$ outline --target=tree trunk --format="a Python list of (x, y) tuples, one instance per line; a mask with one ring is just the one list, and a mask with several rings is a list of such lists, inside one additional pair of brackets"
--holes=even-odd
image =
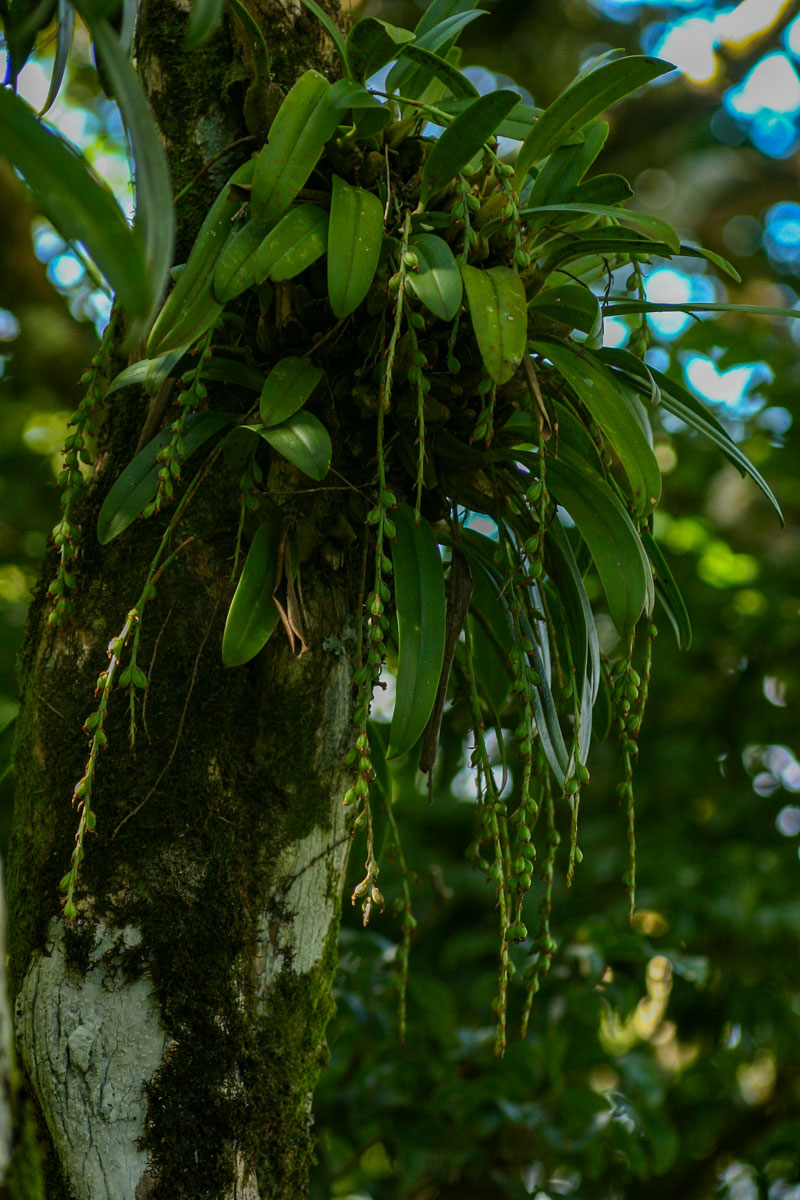
[[(83, 530), (73, 619), (61, 630), (48, 624), (50, 560), (32, 606), (23, 661), (15, 826), (9, 866), (10, 965), (18, 1047), (45, 1148), (46, 1200), (298, 1199), (305, 1195), (312, 1152), (310, 1100), (322, 1061), (335, 967), (339, 904), (347, 847), (341, 798), (349, 783), (346, 769), (361, 549), (342, 542), (338, 556), (319, 554), (320, 533), (343, 523), (347, 492), (321, 488), (309, 496), (285, 466), (273, 468), (268, 483), (282, 489), (281, 506), (303, 533), (302, 588), (310, 652), (298, 660), (279, 632), (249, 666), (227, 671), (219, 659), (238, 516), (238, 491), (232, 474), (219, 463), (178, 528), (174, 545), (186, 543), (163, 576), (142, 620), (139, 660), (150, 678), (136, 713), (136, 745), (130, 747), (127, 692), (113, 692), (96, 783), (97, 837), (88, 839), (74, 924), (63, 922), (58, 884), (68, 865), (78, 815), (68, 802), (87, 756), (82, 724), (93, 709), (94, 682), (108, 664), (107, 649), (137, 597), (170, 513), (137, 523), (104, 548), (93, 533), (99, 503), (137, 446), (149, 399), (128, 389), (115, 394), (106, 415), (96, 469), (80, 515)], [(211, 158), (246, 134), (242, 120), (247, 54), (231, 21), (198, 53), (182, 50), (187, 5), (180, 0), (146, 0), (138, 28), (138, 64), (169, 152), (176, 192)], [(330, 68), (326, 38), (298, 0), (263, 0), (257, 13), (271, 50), (273, 80), (286, 89), (307, 66)], [(205, 172), (178, 208), (180, 260), (210, 200), (256, 142), (233, 149)], [(209, 386), (211, 404), (230, 405)]]

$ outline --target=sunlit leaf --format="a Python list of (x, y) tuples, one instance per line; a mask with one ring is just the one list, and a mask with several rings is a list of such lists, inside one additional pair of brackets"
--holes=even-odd
[(259, 429), (261, 436), (280, 454), (305, 474), (316, 480), (322, 480), (328, 472), (332, 455), (332, 447), (329, 434), (320, 421), (312, 414), (301, 410), (280, 424)]
[(544, 112), (523, 144), (515, 164), (520, 182), (531, 167), (544, 158), (590, 121), (601, 114), (614, 103), (654, 79), (674, 69), (671, 64), (649, 56), (627, 56), (601, 65), (575, 80)]
[(226, 667), (242, 666), (260, 652), (279, 623), (280, 613), (273, 597), (278, 575), (278, 561), (281, 542), (279, 521), (268, 517), (259, 527), (250, 545), (236, 590), (227, 615), (222, 644), (222, 660)]
[(334, 174), (329, 228), (327, 265), (329, 298), (334, 315), (341, 319), (355, 310), (367, 294), (377, 268), (383, 236), (383, 207), (378, 197), (364, 189), (353, 187)]
[[(97, 534), (100, 544), (107, 544), (124, 531), (156, 496), (160, 463), (156, 461), (157, 453), (168, 444), (173, 436), (171, 429), (167, 428), (159, 433), (139, 452), (118, 477), (105, 499), (98, 515)], [(214, 411), (190, 415), (185, 422), (183, 439), (185, 444), (184, 461), (211, 437), (235, 419), (234, 414)]]
[(213, 278), (213, 297), (219, 304), (223, 305), (249, 288), (256, 282), (256, 252), (267, 235), (267, 226), (249, 220), (226, 242), (216, 263)]
[(517, 274), (506, 266), (483, 269), (462, 264), (460, 268), (467, 296), (471, 319), (479, 349), (489, 375), (496, 384), (501, 385), (509, 379), (520, 364), (526, 349), (527, 331), (527, 312), (524, 288)]
[[(675, 254), (680, 250), (680, 241), (673, 228), (666, 222), (653, 216), (642, 214), (611, 206), (587, 203), (564, 203), (560, 204), (546, 204), (537, 208), (527, 207), (520, 213), (535, 227), (539, 222), (535, 219), (541, 214), (557, 214), (561, 216), (571, 213), (609, 217), (623, 225), (630, 226), (656, 241), (663, 243)], [(541, 223), (546, 223), (547, 218), (543, 217)]]
[(269, 141), (261, 153), (253, 178), (251, 198), (251, 214), (253, 220), (263, 223), (278, 219), (307, 181), (339, 121), (340, 111), (330, 105), (330, 85), (320, 73), (310, 69), (302, 75), (286, 96), (270, 128)]
[(576, 144), (559, 147), (548, 158), (542, 167), (526, 199), (526, 211), (534, 210), (539, 207), (570, 199), (575, 188), (579, 183), (602, 149), (610, 130), (607, 122), (598, 120), (591, 123), (585, 131), (584, 139)]
[(443, 568), (436, 540), (426, 521), (415, 523), (413, 511), (403, 504), (394, 515), (398, 538), (392, 548), (399, 645), (396, 697), (387, 759), (397, 758), (410, 750), (424, 731), (434, 704), (444, 657), (446, 604)]
[(419, 203), (421, 208), (425, 207), (429, 200), (449, 184), (493, 135), (502, 118), (521, 100), (519, 94), (511, 91), (500, 90), (475, 99), (444, 131), (433, 147), (425, 163), (421, 182)]
[(639, 512), (644, 515), (650, 512), (658, 501), (661, 490), (661, 475), (652, 447), (639, 421), (622, 397), (613, 377), (591, 358), (591, 353), (565, 342), (533, 341), (530, 347), (538, 354), (549, 359), (587, 408), (616, 454), (629, 481), (631, 496)]
[(264, 383), (260, 399), (259, 412), (261, 423), (266, 427), (275, 426), (288, 419), (306, 403), (323, 377), (325, 373), (305, 359), (297, 357), (285, 357), (273, 367)]
[(417, 256), (419, 267), (407, 273), (407, 281), (412, 290), (433, 314), (447, 321), (451, 320), (460, 309), (463, 287), (458, 265), (448, 244), (441, 238), (431, 234), (419, 234), (410, 238), (409, 245)]
[(548, 485), (558, 504), (564, 507), (576, 525), (590, 552), (603, 588), (612, 620), (620, 633), (625, 634), (634, 626), (643, 612), (652, 610), (653, 583), (650, 567), (638, 534), (627, 512), (607, 483), (568, 449), (563, 448), (558, 458), (549, 460), (547, 472)]
[(324, 209), (312, 204), (304, 204), (293, 208), (282, 217), (261, 243), (255, 255), (254, 274), (257, 283), (269, 278), (277, 282), (295, 277), (323, 255), (327, 251), (329, 215)]

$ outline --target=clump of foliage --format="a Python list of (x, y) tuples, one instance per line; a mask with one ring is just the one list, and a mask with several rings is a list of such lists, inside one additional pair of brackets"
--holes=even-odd
[[(433, 773), (442, 711), (449, 696), (468, 713), (478, 798), (470, 857), (494, 888), (500, 926), (497, 1051), (505, 1046), (507, 986), (519, 944), (528, 988), (522, 1026), (556, 947), (550, 929), (551, 892), (561, 838), (568, 883), (581, 859), (578, 812), (593, 740), (615, 734), (620, 746), (619, 798), (630, 855), (624, 880), (633, 912), (635, 875), (633, 769), (649, 683), (656, 598), (683, 646), (691, 636), (686, 608), (651, 531), (662, 484), (651, 431), (659, 406), (710, 440), (776, 504), (766, 484), (719, 423), (690, 392), (646, 364), (647, 332), (642, 266), (656, 257), (701, 256), (736, 277), (721, 257), (685, 244), (667, 223), (626, 209), (632, 190), (620, 175), (590, 174), (608, 136), (605, 109), (672, 68), (648, 56), (602, 55), (545, 110), (533, 109), (512, 89), (481, 96), (458, 65), (457, 34), (479, 15), (471, 1), (434, 0), (413, 32), (365, 17), (344, 38), (312, 0), (303, 1), (323, 21), (339, 52), (343, 75), (335, 84), (309, 69), (280, 101), (263, 146), (238, 167), (213, 203), (150, 331), (145, 354), (114, 379), (105, 394), (138, 384), (154, 397), (168, 380), (178, 379), (177, 415), (140, 451), (112, 486), (99, 513), (97, 535), (103, 544), (175, 504), (139, 597), (112, 642), (86, 727), (90, 757), (73, 796), (81, 819), (65, 890), (65, 916), (73, 919), (85, 833), (95, 829), (92, 791), (113, 690), (126, 691), (135, 738), (137, 696), (148, 682), (137, 660), (140, 625), (161, 573), (182, 547), (173, 543), (182, 516), (219, 458), (239, 477), (241, 502), (231, 602), (220, 653), (231, 669), (252, 660), (281, 625), (296, 655), (308, 652), (300, 575), (304, 547), (275, 480), (319, 484), (333, 471), (353, 490), (352, 516), (366, 530), (365, 581), (356, 650), (351, 786), (345, 797), (353, 832), (364, 832), (366, 872), (352, 894), (366, 921), (382, 904), (372, 810), (383, 803), (396, 841), (387, 763), (413, 753)], [(137, 156), (138, 225), (121, 228), (100, 185), (10, 92), (0, 93), (1, 148), (42, 194), (70, 161), (68, 216), (53, 212), (68, 234), (83, 241), (114, 287), (129, 322), (129, 345), (150, 323), (171, 249), (171, 218), (160, 226), (165, 169), (138, 85), (105, 20), (87, 16), (101, 57), (112, 76)], [(55, 533), (61, 554), (51, 619), (57, 626), (69, 618), (84, 436), (98, 400), (97, 382), (120, 326), (114, 322), (90, 373), (65, 451), (64, 516)], [(233, 4), (256, 49), (257, 74), (248, 97), (253, 130), (263, 125), (270, 57), (252, 17)], [(388, 658), (396, 674), (396, 701), (387, 745), (370, 717), (373, 692)], [(602, 347), (603, 315), (636, 313), (641, 321), (627, 350)], [(195, 43), (210, 35), (221, 12), (218, 4), (195, 4), (189, 31)], [(413, 919), (404, 878), (400, 972), (405, 978)], [(602, 653), (594, 609), (606, 611), (618, 635), (612, 653)], [(535, 875), (544, 881), (536, 912), (525, 913)], [(502, 156), (500, 138), (520, 142), (516, 158)], [(182, 478), (193, 455), (200, 464), (188, 484)], [(370, 82), (392, 63), (381, 90)]]

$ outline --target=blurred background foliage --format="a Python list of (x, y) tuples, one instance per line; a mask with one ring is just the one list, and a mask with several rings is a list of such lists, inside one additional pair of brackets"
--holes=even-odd
[[(656, 529), (693, 616), (694, 645), (680, 652), (665, 621), (659, 638), (637, 776), (638, 910), (631, 929), (626, 922), (624, 819), (614, 795), (615, 750), (611, 743), (596, 746), (580, 823), (584, 860), (569, 891), (557, 875), (552, 926), (560, 948), (535, 1004), (528, 1040), (512, 1040), (504, 1060), (493, 1060), (491, 1014), (499, 935), (489, 887), (464, 861), (475, 815), (460, 712), (450, 711), (431, 805), (408, 770), (394, 776), (395, 805), (412, 885), (415, 918), (405, 1044), (396, 1033), (398, 922), (387, 915), (364, 932), (352, 911), (344, 913), (337, 1015), (329, 1030), (331, 1059), (314, 1104), (321, 1145), (311, 1200), (431, 1200), (571, 1196), (587, 1199), (800, 1200), (800, 617), (799, 324), (729, 316), (701, 321), (669, 313), (649, 318), (653, 363), (684, 378), (723, 420), (779, 496), (787, 521), (781, 530), (756, 488), (666, 417), (657, 436), (666, 490)], [(483, 0), (489, 15), (465, 31), (463, 63), (482, 92), (512, 82), (541, 105), (551, 101), (587, 59), (613, 46), (667, 56), (680, 69), (613, 112), (603, 171), (620, 171), (636, 186), (635, 207), (661, 216), (736, 263), (744, 284), (723, 286), (703, 269), (651, 266), (648, 297), (796, 305), (800, 288), (800, 18), (797, 4), (772, 0), (654, 3), (632, 0)], [(14, 666), (28, 597), (58, 509), (54, 483), (64, 422), (79, 395), (76, 383), (108, 315), (109, 301), (78, 257), (31, 208), (14, 175), (0, 172), (0, 612), (0, 761), (3, 832), (10, 816), (9, 748), (15, 710)], [(97, 86), (89, 47), (80, 41), (68, 85), (48, 117), (85, 151), (128, 204), (128, 175), (116, 111)], [(412, 26), (424, 2), (367, 0), (352, 11)], [(23, 95), (42, 106), (52, 47), (45, 41), (19, 83)], [(382, 877), (390, 904), (399, 892), (401, 866), (389, 856)], [(606, 343), (624, 345), (634, 319), (607, 321)], [(520, 1016), (523, 988), (512, 988), (512, 1011)]]

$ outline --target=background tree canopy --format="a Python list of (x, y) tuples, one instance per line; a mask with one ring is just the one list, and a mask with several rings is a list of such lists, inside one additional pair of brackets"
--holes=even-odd
[[(433, 806), (408, 768), (396, 771), (394, 785), (408, 871), (416, 875), (406, 1039), (399, 1045), (395, 1011), (398, 924), (390, 915), (403, 875), (385, 864), (386, 915), (364, 930), (355, 911), (343, 917), (337, 1015), (328, 1031), (331, 1059), (315, 1098), (320, 1157), (312, 1189), (313, 1200), (472, 1197), (669, 1197), (800, 1198), (800, 1068), (796, 1051), (800, 1010), (798, 865), (800, 753), (796, 714), (800, 685), (800, 500), (796, 391), (799, 373), (795, 324), (736, 315), (696, 320), (674, 313), (651, 317), (652, 365), (687, 381), (710, 405), (779, 497), (787, 523), (780, 531), (763, 495), (676, 421), (664, 418), (655, 445), (666, 486), (656, 526), (693, 619), (693, 646), (679, 653), (667, 628), (659, 638), (637, 775), (638, 908), (630, 929), (626, 920), (624, 819), (614, 795), (616, 749), (600, 747), (582, 809), (583, 861), (569, 892), (557, 873), (554, 932), (559, 946), (524, 1042), (511, 1035), (505, 1058), (494, 1060), (491, 1008), (497, 950), (496, 917), (484, 881), (464, 859), (473, 828), (464, 728), (445, 722)], [(741, 287), (710, 280), (703, 267), (654, 265), (647, 282), (648, 299), (795, 306), (800, 265), (800, 207), (795, 200), (800, 121), (800, 20), (792, 3), (652, 4), (621, 0), (573, 0), (560, 6), (528, 0), (497, 0), (461, 37), (467, 73), (481, 92), (515, 85), (541, 106), (553, 100), (587, 58), (615, 46), (662, 55), (682, 68), (613, 111), (603, 170), (621, 172), (636, 185), (632, 207), (660, 217), (732, 260), (744, 279)], [(15, 705), (14, 664), (30, 587), (59, 508), (53, 485), (75, 383), (94, 350), (109, 309), (86, 267), (32, 209), (14, 175), (1, 171), (0, 281), (2, 513), (0, 524), (0, 748), (8, 755)], [(118, 117), (100, 90), (86, 42), (52, 116), (125, 191)], [(423, 5), (389, 1), (356, 5), (353, 12), (412, 27)], [(624, 346), (634, 324), (616, 317), (607, 321), (606, 344)], [(21, 93), (43, 87), (34, 62), (20, 80)], [(3, 820), (8, 826), (11, 779), (5, 767)], [(38, 62), (52, 57), (52, 44), (42, 41)]]

